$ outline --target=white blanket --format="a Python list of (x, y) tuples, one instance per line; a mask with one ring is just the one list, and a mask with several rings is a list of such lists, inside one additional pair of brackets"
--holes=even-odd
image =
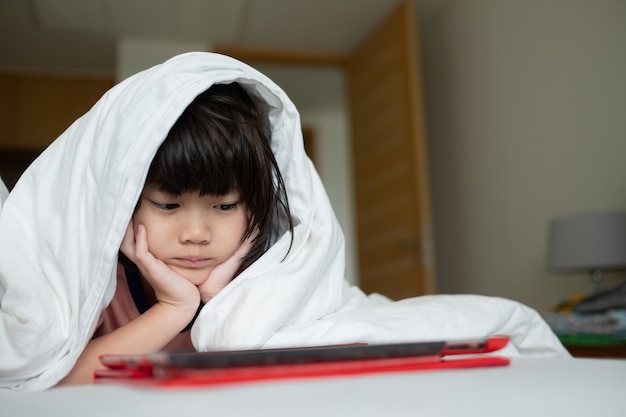
[(0, 211), (2, 207), (4, 202), (8, 196), (9, 192), (8, 189), (2, 180), (1, 176), (0, 179)]
[(93, 108), (65, 131), (28, 169), (5, 201), (0, 218), (0, 388), (37, 390), (49, 388), (67, 374), (91, 337), (100, 314), (113, 296), (118, 248), (141, 191), (151, 159), (175, 120), (194, 97), (215, 83), (238, 81), (269, 106), (272, 129), (272, 146), (283, 175), (296, 225), (291, 250), (285, 259), (291, 236), (283, 236), (268, 252), (205, 305), (192, 330), (192, 341), (198, 350), (269, 347), (362, 341), (366, 342), (478, 337), (493, 334), (511, 335), (513, 344), (504, 352), (510, 355), (568, 356), (558, 340), (535, 311), (511, 300), (474, 296), (429, 296), (393, 302), (380, 296), (367, 296), (344, 280), (344, 239), (320, 180), (304, 152), (298, 112), (283, 91), (264, 75), (233, 59), (209, 53), (184, 54), (127, 79), (110, 90)]

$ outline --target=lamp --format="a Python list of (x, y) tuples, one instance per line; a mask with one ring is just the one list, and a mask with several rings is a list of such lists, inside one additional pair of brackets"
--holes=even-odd
[(549, 230), (549, 244), (548, 267), (554, 270), (567, 271), (584, 270), (589, 271), (592, 284), (592, 291), (597, 292), (600, 287), (603, 270), (612, 269), (618, 269), (626, 267), (626, 212), (603, 212), (597, 213), (583, 214), (559, 217), (551, 220)]

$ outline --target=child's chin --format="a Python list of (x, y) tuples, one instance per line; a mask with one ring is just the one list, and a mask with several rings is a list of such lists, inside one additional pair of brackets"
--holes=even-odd
[(180, 274), (190, 282), (197, 286), (201, 285), (207, 280), (209, 275), (211, 271), (203, 270), (191, 271), (185, 270), (187, 271), (179, 271)]

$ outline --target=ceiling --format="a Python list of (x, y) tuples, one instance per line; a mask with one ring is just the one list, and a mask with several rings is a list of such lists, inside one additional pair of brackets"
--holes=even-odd
[[(401, 0), (0, 0), (0, 71), (36, 71), (79, 72), (95, 74), (112, 75), (115, 67), (115, 50), (119, 39), (136, 39), (175, 42), (201, 42), (207, 46), (220, 45), (319, 53), (346, 53), (353, 49)], [(417, 0), (421, 15), (430, 12), (441, 0)]]

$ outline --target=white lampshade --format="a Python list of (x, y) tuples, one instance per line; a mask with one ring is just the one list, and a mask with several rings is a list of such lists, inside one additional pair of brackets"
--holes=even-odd
[(551, 220), (549, 231), (549, 244), (548, 267), (555, 270), (584, 270), (588, 271), (626, 268), (626, 212), (603, 212), (566, 216)]

